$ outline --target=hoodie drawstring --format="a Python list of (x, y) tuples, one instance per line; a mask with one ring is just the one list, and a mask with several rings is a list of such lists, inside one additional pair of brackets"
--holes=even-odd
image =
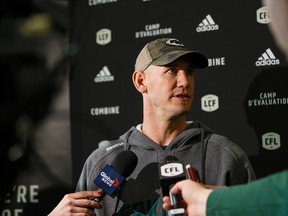
[(201, 128), (201, 150), (202, 154), (201, 161), (201, 173), (202, 177), (201, 180), (203, 184), (206, 184), (205, 165), (206, 163), (206, 154), (208, 141), (211, 135), (211, 133), (208, 134), (210, 135), (208, 135), (206, 140), (204, 140), (204, 128)]

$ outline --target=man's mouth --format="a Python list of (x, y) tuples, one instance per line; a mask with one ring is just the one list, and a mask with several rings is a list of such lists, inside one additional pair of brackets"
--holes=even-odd
[(173, 96), (176, 97), (185, 99), (189, 99), (191, 97), (187, 94), (177, 94)]

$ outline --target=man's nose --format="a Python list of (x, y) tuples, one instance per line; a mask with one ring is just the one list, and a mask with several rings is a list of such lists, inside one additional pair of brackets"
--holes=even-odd
[(182, 87), (186, 87), (190, 84), (192, 77), (193, 76), (189, 76), (186, 72), (186, 71), (182, 69), (180, 70), (179, 70), (177, 74), (177, 78), (178, 86)]

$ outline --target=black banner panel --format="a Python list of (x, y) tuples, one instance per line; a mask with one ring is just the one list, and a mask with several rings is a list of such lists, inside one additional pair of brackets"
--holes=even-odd
[(134, 70), (135, 60), (139, 52), (146, 43), (157, 38), (169, 37), (177, 38), (187, 47), (204, 53), (209, 58), (209, 67), (196, 71), (195, 97), (191, 113), (187, 116), (189, 120), (199, 120), (220, 134), (225, 135), (241, 147), (249, 156), (258, 178), (287, 167), (288, 163), (288, 135), (286, 129), (288, 102), (288, 87), (285, 83), (288, 79), (288, 68), (284, 56), (276, 45), (268, 28), (269, 21), (271, 22), (267, 8), (262, 6), (260, 1), (230, 1), (226, 0), (216, 1), (206, 0), (198, 1), (180, 0), (176, 1), (154, 0), (135, 0), (131, 1), (111, 0), (102, 1), (98, 0), (70, 1), (71, 19), (70, 44), (74, 46), (77, 52), (70, 65), (70, 90), (73, 178), (75, 184), (78, 179), (83, 165), (88, 155), (100, 145), (105, 145), (106, 140), (116, 139), (133, 126), (142, 122), (142, 98), (134, 88), (131, 77)]
[[(2, 163), (3, 170), (1, 196), (6, 195), (1, 207), (1, 216), (48, 215), (66, 194), (74, 191), (84, 163), (91, 152), (101, 146), (107, 145), (107, 141), (116, 139), (132, 127), (142, 123), (143, 113), (141, 96), (132, 83), (132, 76), (137, 55), (147, 42), (160, 38), (178, 38), (187, 48), (205, 53), (210, 64), (207, 68), (196, 70), (195, 77), (195, 94), (192, 108), (187, 117), (189, 121), (198, 120), (219, 134), (226, 136), (238, 145), (247, 153), (258, 178), (288, 168), (288, 136), (286, 124), (288, 120), (288, 64), (283, 54), (277, 46), (268, 27), (271, 20), (268, 9), (258, 1), (203, 0), (199, 1), (183, 0), (172, 1), (162, 0), (66, 0), (69, 11), (69, 45), (66, 53), (67, 40), (56, 34), (48, 40), (25, 37), (23, 41), (15, 37), (15, 41), (10, 38), (8, 20), (4, 20), (0, 45), (4, 97), (2, 103), (9, 102), (14, 105), (14, 99), (32, 92), (35, 97), (29, 98), (29, 114), (37, 117), (37, 124), (33, 125), (26, 115), (20, 115), (24, 109), (18, 105), (15, 110), (6, 105), (1, 118), (7, 121), (1, 129), (3, 135), (1, 154), (13, 159), (15, 168)], [(69, 61), (69, 72), (62, 87), (52, 90), (42, 83), (47, 77), (38, 76), (54, 71), (61, 75), (67, 68), (61, 68)], [(13, 92), (10, 84), (14, 73), (20, 71), (15, 84), (17, 91)], [(56, 14), (49, 1), (32, 1), (46, 3), (47, 8)], [(27, 0), (21, 4), (21, 14), (28, 7)], [(64, 23), (67, 14), (63, 13), (57, 18)], [(16, 13), (15, 6), (11, 5), (12, 10)], [(54, 70), (46, 69), (47, 64)], [(14, 96), (6, 96), (7, 91)], [(42, 110), (44, 115), (37, 116)], [(33, 29), (34, 25), (26, 25)], [(54, 81), (58, 83), (58, 75)], [(14, 180), (14, 172), (18, 174)]]

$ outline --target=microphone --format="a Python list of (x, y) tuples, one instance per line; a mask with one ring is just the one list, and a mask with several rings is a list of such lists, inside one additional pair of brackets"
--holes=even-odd
[(93, 200), (99, 203), (100, 203), (107, 193), (110, 197), (114, 198), (120, 191), (123, 186), (126, 182), (126, 178), (131, 175), (132, 171), (133, 172), (137, 165), (138, 161), (138, 159), (135, 153), (129, 150), (124, 150), (116, 156), (110, 165), (107, 164), (94, 180), (94, 183), (101, 189), (98, 191), (102, 192), (100, 196), (91, 198)]
[(171, 216), (185, 216), (185, 210), (182, 206), (182, 199), (181, 194), (174, 194), (170, 193), (170, 190), (173, 186), (175, 184), (179, 181), (186, 179), (186, 175), (184, 171), (184, 165), (180, 162), (178, 160), (175, 156), (167, 156), (162, 163), (159, 163), (159, 173), (160, 183), (162, 190), (163, 196), (169, 196), (170, 198), (172, 208), (168, 211), (168, 215)]

